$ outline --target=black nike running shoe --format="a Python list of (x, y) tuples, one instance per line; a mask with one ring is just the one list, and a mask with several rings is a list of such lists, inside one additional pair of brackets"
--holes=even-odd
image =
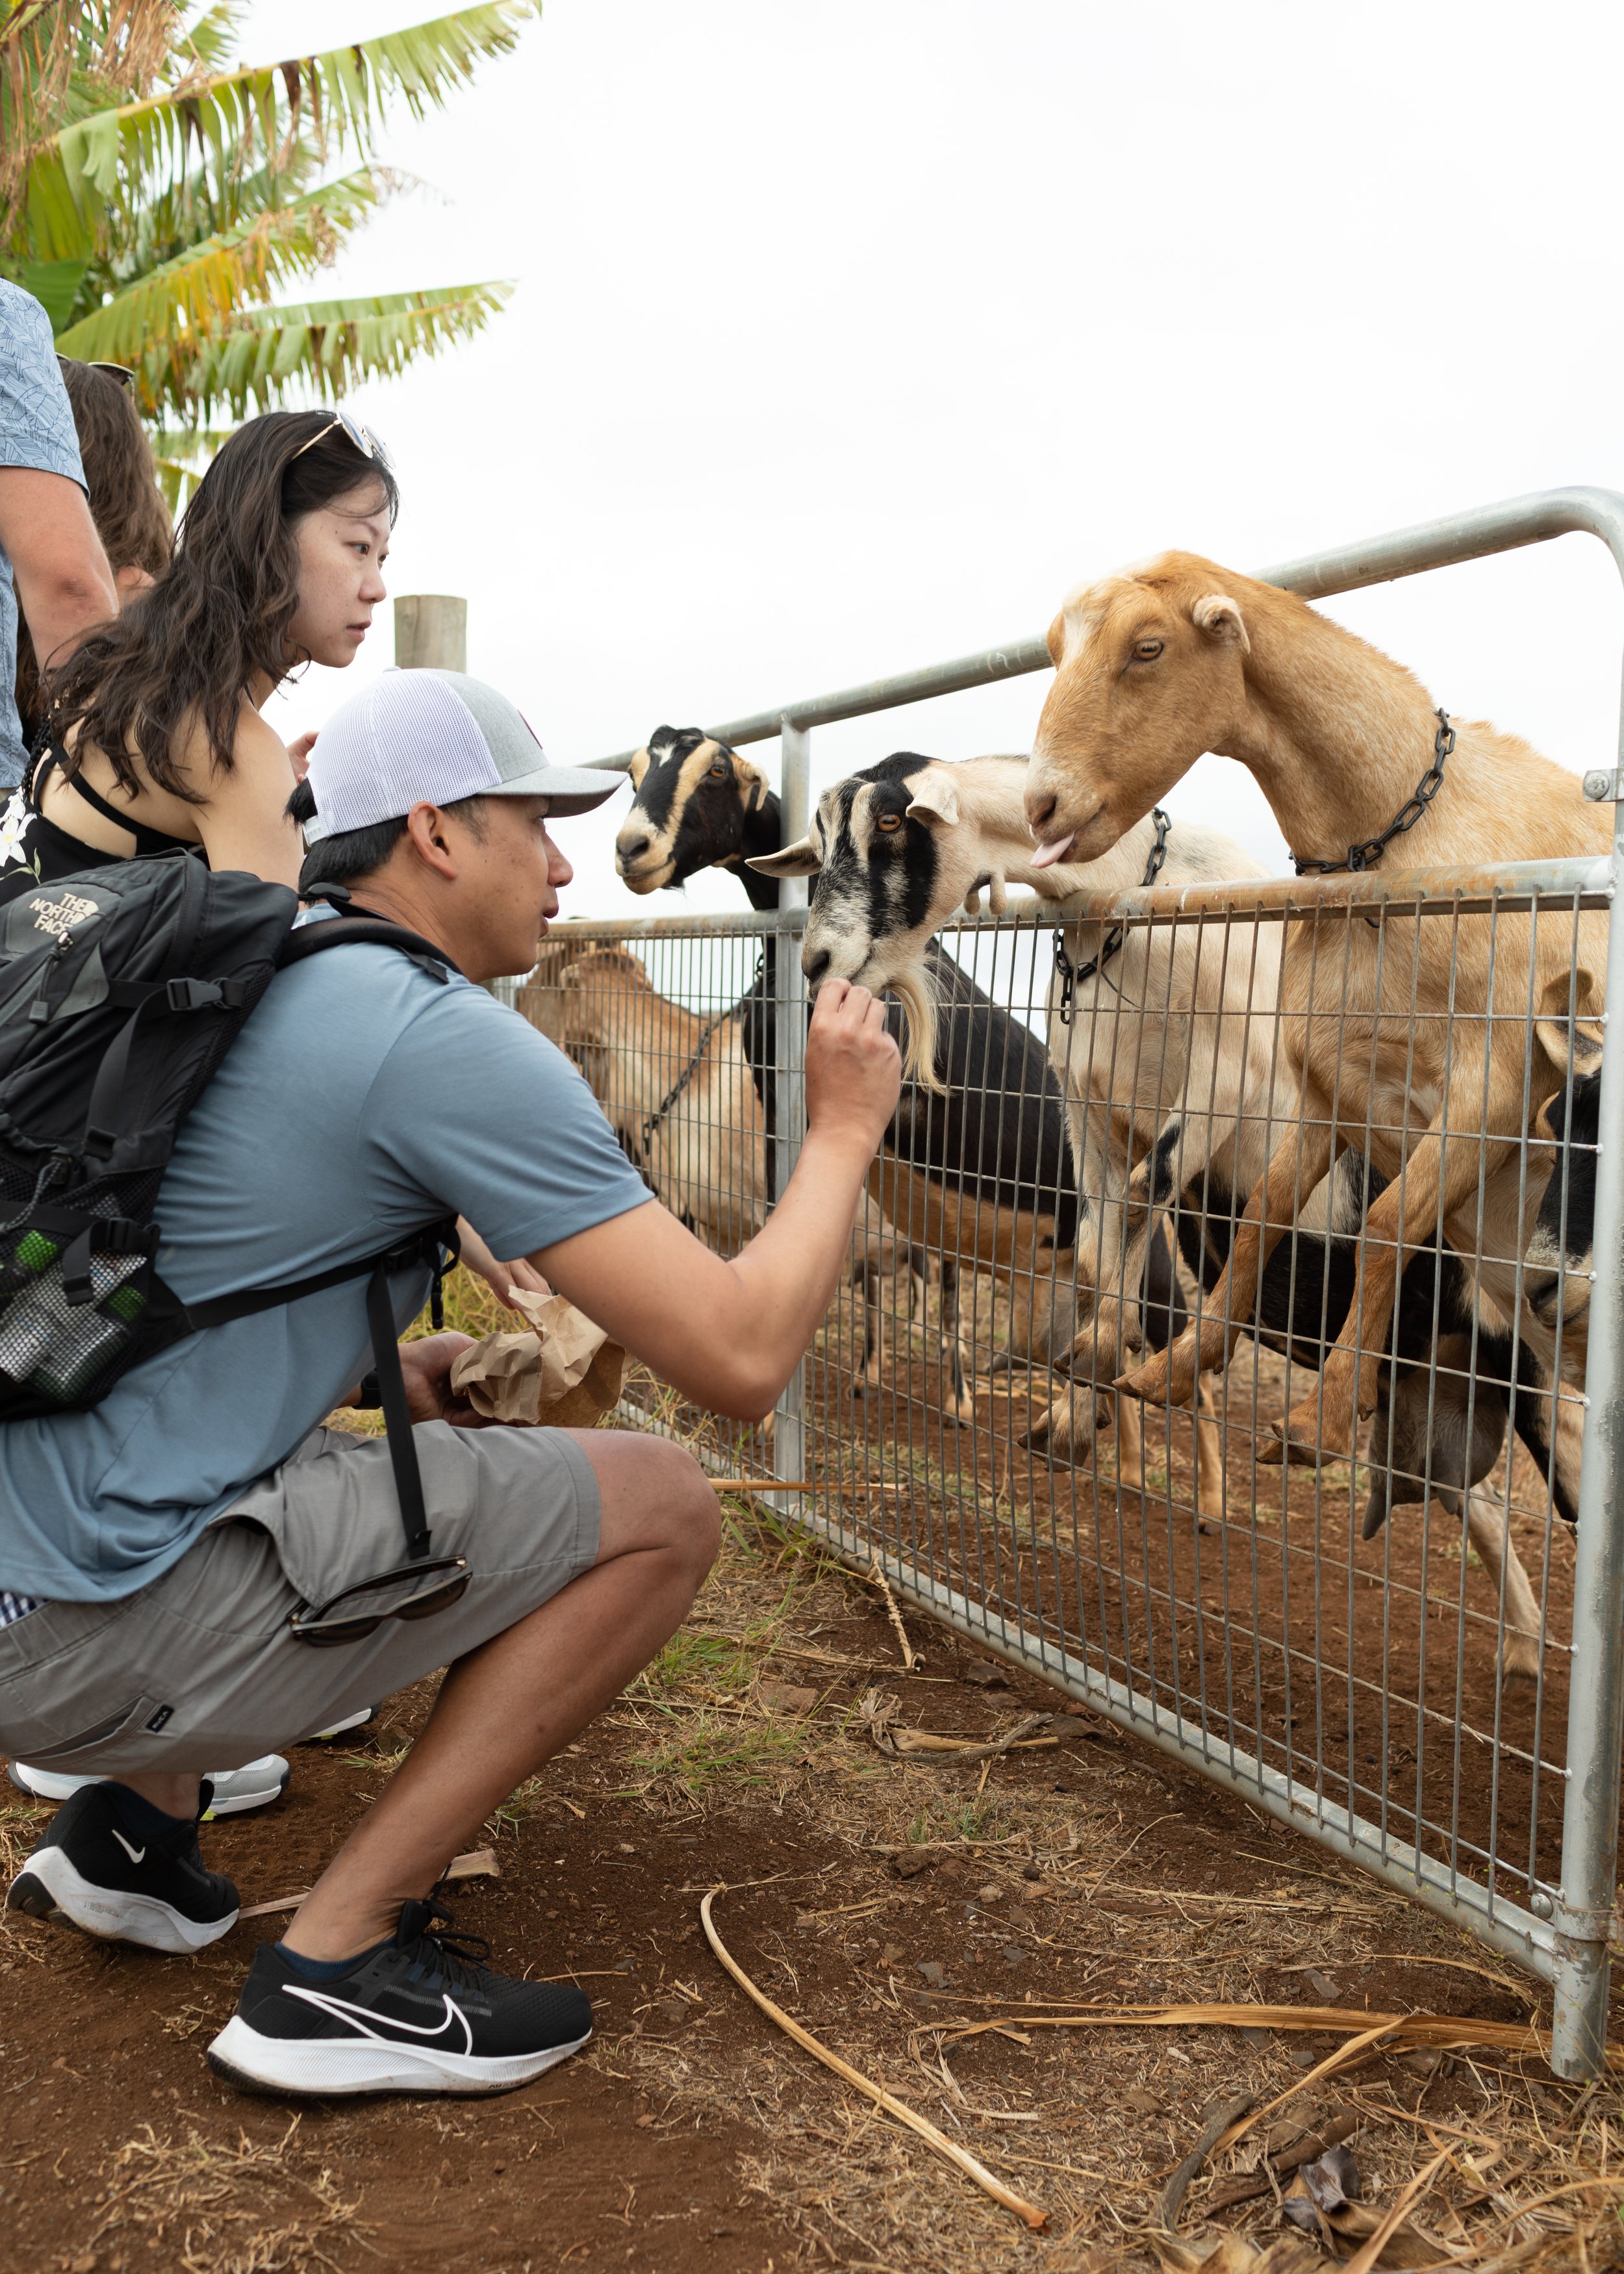
[[(7, 1907), (40, 1919), (59, 1916), (88, 1934), (176, 1954), (192, 1953), (220, 1939), (237, 1923), (240, 1898), (231, 1880), (203, 1868), (195, 1821), (184, 1822), (165, 1834), (138, 1839), (125, 1828), (109, 1785), (96, 1782), (66, 1798), (7, 1893)], [(210, 1787), (206, 1780), (201, 1788), (200, 1813), (209, 1806)]]
[(484, 1941), (448, 1934), (449, 1915), (432, 1901), (409, 1901), (392, 1941), (358, 1959), (352, 1972), (320, 1982), (300, 1973), (270, 1944), (258, 1949), (234, 2016), (208, 2048), (207, 2059), (216, 2073), (244, 2090), (320, 2097), (397, 2092), (475, 2095), (500, 2092), (530, 2082), (583, 2047), (592, 2032), (589, 1999), (573, 1984), (517, 1981), (488, 1969)]

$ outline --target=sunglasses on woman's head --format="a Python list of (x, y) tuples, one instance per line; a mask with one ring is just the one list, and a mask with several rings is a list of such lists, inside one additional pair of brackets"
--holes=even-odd
[[(132, 388), (136, 375), (133, 369), (116, 363), (104, 361), (88, 361), (84, 367), (103, 374), (125, 389)], [(71, 359), (58, 354), (59, 364), (66, 364)]]
[(289, 464), (335, 430), (342, 430), (349, 440), (367, 461), (389, 468), (390, 459), (386, 448), (369, 428), (342, 409), (338, 409), (327, 424), (290, 456)]

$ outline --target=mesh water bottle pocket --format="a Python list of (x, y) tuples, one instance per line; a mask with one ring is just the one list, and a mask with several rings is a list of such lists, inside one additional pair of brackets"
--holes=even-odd
[(34, 1226), (0, 1239), (0, 1373), (19, 1390), (54, 1404), (67, 1405), (83, 1399), (99, 1376), (125, 1353), (139, 1325), (148, 1298), (136, 1280), (148, 1261), (144, 1255), (91, 1255), (92, 1300), (79, 1305), (69, 1304), (63, 1284), (61, 1243)]

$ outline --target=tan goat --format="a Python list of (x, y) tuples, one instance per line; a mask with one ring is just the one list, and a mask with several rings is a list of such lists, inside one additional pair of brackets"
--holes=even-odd
[[(1281, 986), (1283, 1046), (1302, 1094), (1303, 1117), (1278, 1142), (1247, 1208), (1205, 1321), (1123, 1381), (1137, 1395), (1189, 1403), (1200, 1371), (1222, 1365), (1251, 1314), (1261, 1267), (1289, 1225), (1292, 1197), (1307, 1194), (1345, 1147), (1359, 1148), (1391, 1181), (1367, 1211), (1355, 1300), (1319, 1382), (1287, 1415), (1274, 1457), (1351, 1456), (1359, 1417), (1376, 1407), (1380, 1359), (1402, 1261), (1441, 1231), (1474, 1271), (1530, 1347), (1570, 1378), (1583, 1360), (1583, 1327), (1562, 1344), (1519, 1299), (1518, 1266), (1543, 1180), (1522, 1176), (1519, 1148), (1535, 1113), (1567, 1073), (1568, 1027), (1533, 1029), (1534, 1067), (1524, 1065), (1530, 983), (1536, 1013), (1558, 1022), (1590, 1005), (1590, 972), (1604, 969), (1605, 917), (1590, 915), (1574, 917), (1499, 913), (1492, 941), (1487, 918), (1387, 922), (1383, 931), (1340, 915), (1291, 925)], [(1492, 862), (1607, 851), (1612, 814), (1586, 805), (1577, 778), (1487, 724), (1444, 721), (1413, 674), (1287, 593), (1188, 553), (1172, 553), (1070, 595), (1048, 636), (1056, 671), (1035, 735), (1025, 804), (1041, 864), (1098, 859), (1208, 750), (1236, 757), (1257, 778), (1298, 862), (1346, 865), (1348, 848), (1375, 839), (1410, 801), (1441, 750), (1442, 785), (1387, 859), (1392, 867)]]
[[(736, 1012), (707, 1019), (659, 993), (640, 959), (626, 949), (553, 936), (518, 997), (521, 1012), (575, 1059), (627, 1154), (663, 1202), (710, 1246), (733, 1256), (762, 1228), (767, 1215), (764, 1118)], [(853, 1237), (852, 1273), (863, 1299), (863, 1383), (876, 1388), (882, 1376), (882, 1276), (909, 1270), (909, 1310), (914, 1303), (914, 1258), (888, 1227), (872, 1225), (867, 1203), (861, 1203)]]

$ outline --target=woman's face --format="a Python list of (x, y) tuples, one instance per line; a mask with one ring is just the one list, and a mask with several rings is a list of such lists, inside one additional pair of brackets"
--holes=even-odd
[(387, 597), (380, 568), (387, 553), (390, 531), (387, 504), (376, 482), (365, 481), (356, 489), (302, 516), (294, 528), (299, 560), (297, 606), (286, 638), (289, 666), (307, 659), (335, 668), (349, 666), (367, 634), (374, 607)]

